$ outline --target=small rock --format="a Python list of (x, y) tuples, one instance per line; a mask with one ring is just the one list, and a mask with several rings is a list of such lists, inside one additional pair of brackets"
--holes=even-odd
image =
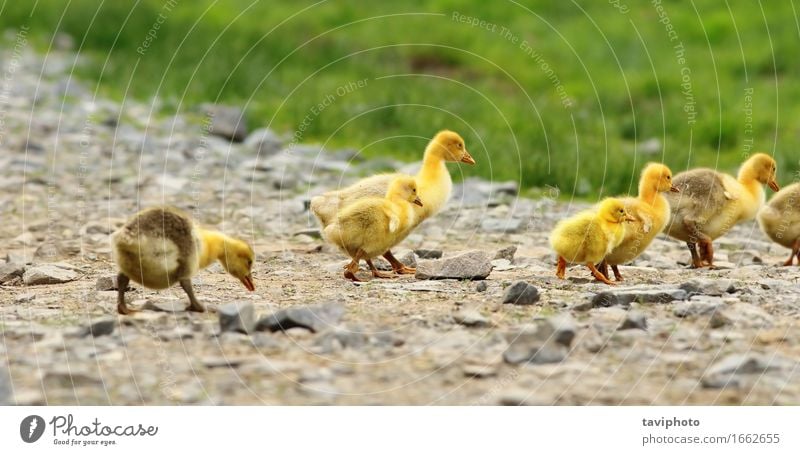
[(35, 285), (57, 284), (64, 283), (78, 279), (80, 275), (75, 271), (67, 269), (51, 264), (44, 264), (28, 268), (23, 275), (23, 280), (25, 284), (30, 286)]
[(710, 315), (723, 307), (724, 305), (721, 298), (717, 297), (703, 296), (694, 296), (690, 301), (680, 302), (676, 304), (673, 310), (674, 315), (681, 318), (705, 315)]
[(333, 327), (322, 332), (315, 341), (315, 345), (322, 348), (323, 352), (332, 352), (340, 348), (347, 348), (356, 349), (365, 346), (369, 341), (367, 335), (359, 328)]
[(304, 328), (314, 332), (318, 332), (332, 326), (336, 326), (346, 311), (344, 305), (334, 302), (330, 302), (317, 305), (293, 307), (281, 310), (260, 319), (256, 325), (256, 330), (261, 331), (268, 331), (272, 332), (283, 331), (297, 327)]
[(639, 311), (635, 310), (631, 310), (627, 312), (627, 313), (625, 318), (617, 330), (625, 330), (634, 329), (647, 330), (647, 318), (645, 314)]
[(251, 332), (255, 326), (255, 322), (254, 307), (252, 303), (248, 302), (235, 302), (221, 306), (218, 310), (219, 323), (221, 332), (238, 332), (247, 334)]
[(791, 373), (796, 369), (797, 365), (793, 362), (781, 357), (764, 355), (757, 353), (750, 352), (746, 354), (730, 354), (710, 367), (703, 376), (702, 383), (706, 388), (740, 387), (742, 375), (762, 375), (769, 373), (785, 371)]
[(477, 378), (481, 379), (484, 378), (493, 377), (497, 375), (497, 370), (495, 366), (491, 365), (487, 365), (467, 364), (462, 367), (462, 370), (465, 376), (471, 378)]
[(454, 321), (459, 324), (469, 327), (486, 327), (490, 325), (488, 319), (483, 316), (477, 309), (463, 309), (456, 312), (453, 316)]
[(170, 299), (157, 298), (153, 299), (147, 299), (141, 308), (144, 310), (172, 313), (182, 312), (186, 311), (187, 302), (177, 299)]
[(488, 218), (481, 221), (480, 229), (485, 232), (492, 233), (502, 233), (506, 234), (517, 233), (521, 231), (524, 225), (523, 220), (511, 218), (512, 219), (502, 219)]
[(501, 249), (496, 252), (494, 259), (505, 259), (512, 263), (513, 263), (516, 251), (517, 251), (517, 246), (511, 245)]
[(730, 325), (732, 322), (731, 318), (726, 315), (724, 311), (718, 309), (712, 313), (711, 317), (709, 321), (709, 326), (714, 329), (719, 328)]
[(546, 320), (552, 331), (552, 337), (556, 342), (569, 348), (577, 333), (577, 324), (574, 318), (567, 313), (563, 313), (551, 317)]
[(539, 321), (532, 332), (528, 327), (512, 335), (510, 343), (503, 355), (504, 360), (511, 364), (517, 364), (525, 362), (535, 364), (556, 363), (565, 359), (568, 353), (570, 344), (574, 338), (576, 329), (574, 321), (570, 316), (557, 316), (544, 321)]
[(105, 275), (98, 278), (96, 282), (96, 291), (110, 291), (118, 289), (117, 282), (117, 275)]
[(442, 250), (434, 249), (417, 249), (413, 252), (421, 259), (440, 259), (443, 254)]
[(283, 142), (277, 134), (268, 128), (261, 128), (250, 133), (244, 141), (244, 145), (257, 153), (259, 158), (268, 157), (276, 154), (282, 150), (283, 146)]
[(0, 406), (10, 406), (12, 398), (11, 389), (11, 380), (10, 375), (8, 370), (4, 364), (0, 364)]
[(489, 276), (492, 270), (490, 258), (486, 252), (478, 250), (473, 250), (450, 257), (444, 259), (420, 261), (417, 268), (416, 278), (420, 280), (439, 279), (457, 279), (480, 280), (484, 279)]
[(590, 308), (617, 306), (625, 308), (629, 308), (631, 302), (646, 303), (665, 303), (677, 300), (686, 300), (687, 296), (687, 292), (680, 289), (622, 289), (611, 291), (604, 291), (592, 296), (590, 300), (591, 301)]
[(752, 250), (737, 250), (728, 252), (728, 261), (733, 263), (738, 266), (758, 264), (763, 264), (763, 259), (759, 256), (757, 252)]
[(246, 120), (243, 111), (236, 107), (206, 103), (200, 107), (207, 116), (210, 124), (209, 131), (211, 134), (225, 138), (235, 142), (241, 142), (246, 138), (247, 134)]
[(527, 305), (533, 304), (539, 301), (540, 296), (537, 288), (534, 286), (524, 281), (517, 281), (510, 285), (506, 290), (503, 296), (502, 303), (506, 304)]
[(718, 278), (713, 279), (695, 278), (680, 285), (679, 288), (684, 290), (689, 296), (699, 294), (713, 296), (722, 296), (736, 291), (733, 280)]
[(516, 267), (512, 265), (510, 261), (506, 259), (495, 259), (491, 261), (491, 263), (494, 271), (503, 271), (512, 270), (516, 268)]
[(488, 286), (487, 285), (486, 281), (479, 281), (476, 286), (476, 291), (479, 292), (484, 292), (486, 291)]
[(117, 326), (118, 320), (115, 318), (104, 318), (93, 322), (85, 328), (81, 336), (86, 337), (90, 336), (97, 337), (108, 335), (112, 334)]
[(4, 284), (16, 278), (23, 276), (25, 270), (25, 266), (21, 264), (15, 263), (4, 263), (0, 265), (0, 284)]

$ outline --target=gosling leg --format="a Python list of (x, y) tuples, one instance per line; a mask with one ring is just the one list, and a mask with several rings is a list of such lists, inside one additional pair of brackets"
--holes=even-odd
[(391, 264), (393, 271), (397, 274), (416, 274), (416, 268), (407, 267), (394, 256), (391, 251), (386, 251), (382, 256)]
[[(618, 265), (611, 265), (615, 278), (616, 282), (624, 281), (624, 280), (618, 268)], [(607, 272), (605, 275), (608, 277)]]
[(373, 277), (378, 278), (394, 278), (397, 276), (392, 274), (386, 273), (384, 273), (378, 270), (370, 259), (367, 259), (366, 262), (372, 273)]
[(559, 256), (558, 258), (556, 276), (560, 279), (565, 279), (566, 264), (567, 266), (566, 261), (563, 257)]
[(792, 247), (792, 251), (787, 261), (783, 263), (783, 266), (789, 266), (793, 265), (793, 260), (796, 255), (798, 258), (798, 265), (800, 265), (800, 239), (797, 239), (794, 243)]
[[(690, 235), (690, 242), (686, 243), (692, 253), (692, 268), (699, 268), (713, 265), (713, 248), (711, 245), (711, 238), (701, 232), (696, 223), (697, 222), (687, 219), (683, 223)], [(698, 256), (696, 247), (699, 243), (700, 251)]]
[(360, 253), (362, 252), (358, 251), (350, 263), (345, 267), (344, 276), (345, 278), (350, 280), (354, 282), (362, 282), (362, 280), (358, 279), (356, 275), (359, 269)]
[(120, 272), (117, 276), (118, 297), (117, 300), (118, 306), (117, 304), (118, 313), (123, 315), (127, 315), (131, 314), (135, 312), (135, 310), (127, 307), (125, 300), (125, 293), (127, 289), (130, 280), (128, 276)]
[(596, 279), (603, 282), (608, 285), (614, 286), (616, 284), (612, 282), (595, 267), (593, 263), (589, 262), (585, 264), (589, 268)]
[(603, 259), (600, 264), (598, 264), (597, 268), (606, 278), (610, 278), (607, 260)]
[(198, 302), (193, 292), (192, 284), (190, 279), (184, 279), (179, 281), (181, 286), (189, 298), (190, 303), (186, 310), (196, 312), (205, 312), (204, 306)]
[(703, 267), (703, 263), (697, 251), (697, 247), (696, 243), (687, 242), (687, 247), (689, 248), (692, 258), (692, 263), (691, 268), (699, 268)]
[(699, 245), (701, 249), (701, 257), (706, 261), (706, 265), (710, 268), (714, 268), (713, 262), (713, 258), (714, 254), (712, 242), (709, 237), (700, 241)]

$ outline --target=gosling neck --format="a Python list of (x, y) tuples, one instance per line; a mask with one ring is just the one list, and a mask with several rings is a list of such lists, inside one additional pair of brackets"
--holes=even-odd
[(419, 193), (422, 200), (425, 205), (421, 209), (425, 216), (436, 213), (442, 208), (449, 198), (452, 188), (452, 179), (446, 166), (445, 160), (435, 148), (437, 145), (430, 143), (426, 150), (421, 168), (416, 177)]
[(199, 262), (199, 266), (201, 269), (207, 267), (215, 261), (218, 260), (225, 266), (225, 261), (226, 243), (230, 240), (227, 236), (220, 232), (211, 230), (199, 229), (199, 235), (201, 239), (202, 247)]
[(751, 168), (747, 166), (743, 166), (740, 170), (737, 176), (737, 180), (747, 191), (754, 200), (761, 200), (765, 195), (762, 183), (757, 179), (756, 172)]
[(663, 206), (668, 203), (666, 199), (663, 194), (659, 192), (657, 188), (651, 185), (647, 185), (644, 181), (639, 188), (639, 199), (652, 207), (657, 209)]

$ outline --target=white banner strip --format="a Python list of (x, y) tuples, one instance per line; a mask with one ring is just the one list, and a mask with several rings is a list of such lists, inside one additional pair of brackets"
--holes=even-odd
[(6, 407), (0, 414), (0, 446), (4, 454), (63, 453), (92, 452), (114, 454), (173, 453), (230, 453), (233, 449), (247, 453), (334, 453), (365, 454), (454, 453), (462, 454), (537, 453), (556, 448), (559, 454), (588, 449), (595, 453), (636, 453), (771, 454), (800, 454), (798, 407), (537, 407), (512, 408), (490, 407), (92, 407)]

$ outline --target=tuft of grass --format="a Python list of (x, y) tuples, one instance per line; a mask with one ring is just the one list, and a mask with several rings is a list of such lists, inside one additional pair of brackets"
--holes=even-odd
[[(727, 5), (714, 0), (665, 0), (661, 3), (678, 38), (671, 40), (652, 2), (628, 3), (625, 15), (608, 2), (535, 0), (524, 3), (441, 0), (411, 0), (404, 2), (249, 0), (140, 0), (133, 2), (93, 0), (40, 0), (36, 2), (4, 2), (0, 14), (0, 28), (29, 27), (31, 39), (47, 52), (54, 32), (69, 33), (89, 63), (76, 68), (78, 76), (98, 86), (102, 94), (116, 98), (162, 99), (164, 113), (187, 112), (204, 101), (239, 105), (247, 109), (250, 127), (267, 126), (281, 132), (296, 132), (305, 117), (312, 117), (300, 140), (324, 142), (331, 147), (355, 147), (368, 157), (388, 156), (417, 161), (426, 142), (438, 129), (449, 128), (461, 132), (479, 165), (461, 168), (463, 175), (517, 181), (525, 188), (558, 187), (562, 195), (593, 199), (635, 190), (639, 170), (647, 161), (663, 161), (677, 171), (696, 166), (716, 166), (732, 173), (748, 153), (762, 150), (776, 155), (784, 181), (800, 169), (794, 150), (798, 129), (800, 84), (792, 75), (798, 73), (796, 13), (790, 1), (759, 9), (746, 2)], [(643, 156), (635, 145), (653, 137), (663, 142), (664, 152)], [(455, 19), (454, 11), (495, 26), (473, 26)], [(752, 89), (752, 129), (744, 113), (746, 89)], [(675, 44), (682, 43), (686, 62), (679, 62)], [(691, 94), (681, 88), (684, 74), (689, 74)], [(692, 123), (686, 111), (691, 102), (696, 114)], [(150, 46), (139, 53), (151, 32)], [(363, 87), (346, 89), (361, 80)], [(160, 16), (165, 19), (153, 33)]]

